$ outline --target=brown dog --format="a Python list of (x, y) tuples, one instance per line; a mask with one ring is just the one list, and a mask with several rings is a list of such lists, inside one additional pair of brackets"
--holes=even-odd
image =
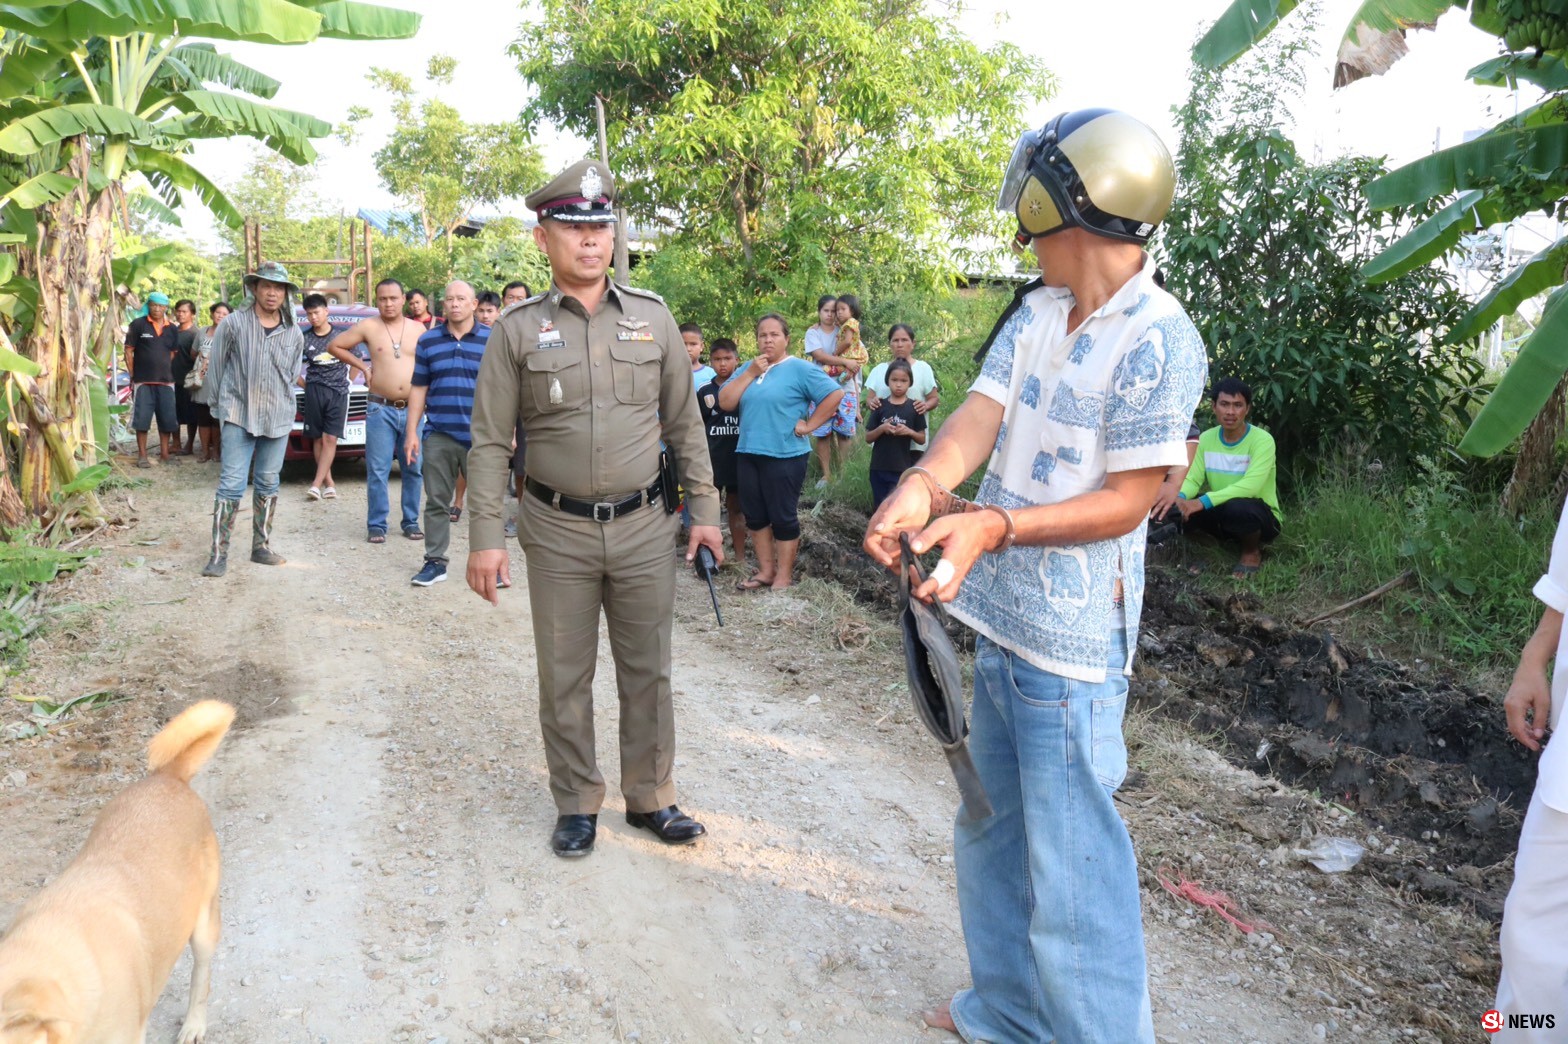
[(79, 855), (50, 886), (23, 907), (0, 944), (0, 1044), (142, 1044), (151, 1012), (187, 940), (194, 957), (189, 1005), (178, 1044), (198, 1044), (205, 1036), (212, 958), (220, 933), (219, 894), (220, 856), (206, 806), (187, 784), (213, 753), (234, 719), (234, 708), (218, 701), (204, 701), (187, 708), (154, 737), (149, 746), (149, 776), (126, 789), (104, 808)]

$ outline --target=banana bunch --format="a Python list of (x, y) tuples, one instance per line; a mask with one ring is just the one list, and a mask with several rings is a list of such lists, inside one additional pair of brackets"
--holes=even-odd
[(1560, 52), (1568, 48), (1568, 0), (1471, 0), (1472, 14), (1494, 12), (1504, 23), (1504, 40), (1513, 51)]

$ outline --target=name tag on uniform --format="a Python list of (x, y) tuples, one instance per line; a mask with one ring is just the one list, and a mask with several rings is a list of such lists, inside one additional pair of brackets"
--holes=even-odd
[(618, 331), (617, 336), (619, 341), (654, 341), (656, 338), (652, 332), (636, 331)]
[(564, 336), (560, 331), (553, 330), (540, 333), (537, 346), (540, 349), (553, 349), (565, 347)]

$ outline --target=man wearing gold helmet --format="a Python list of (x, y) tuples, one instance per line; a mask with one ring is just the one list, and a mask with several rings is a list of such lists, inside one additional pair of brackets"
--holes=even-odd
[[(1170, 154), (1153, 130), (1124, 113), (1096, 108), (1063, 114), (1019, 139), (998, 203), (1017, 222), (1017, 242), (1031, 246), (1041, 275), (1020, 288), (987, 340), (983, 371), (924, 457), (871, 519), (864, 546), (875, 559), (897, 569), (899, 533), (911, 533), (914, 552), (939, 549), (943, 557), (916, 595), (952, 603), (952, 613), (978, 631), (970, 750), (995, 813), (980, 821), (961, 808), (955, 836), (959, 899), (973, 983), (926, 1018), (971, 1040), (1070, 1041), (1076, 1044), (1153, 1044), (1136, 865), (1130, 838), (1111, 798), (1128, 769), (1122, 725), (1143, 594), (1144, 528), (1166, 470), (1186, 460), (1185, 437), (1208, 374), (1203, 344), (1180, 305), (1154, 282), (1155, 266), (1143, 247), (1170, 207), (1176, 182)], [(950, 493), (983, 463), (987, 466), (974, 504)]]

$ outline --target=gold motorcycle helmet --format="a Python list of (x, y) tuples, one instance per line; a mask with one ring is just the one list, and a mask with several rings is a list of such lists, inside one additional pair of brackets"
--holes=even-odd
[(998, 210), (1017, 216), (1019, 245), (1072, 226), (1114, 239), (1144, 244), (1168, 212), (1174, 196), (1176, 177), (1171, 154), (1154, 130), (1126, 113), (1097, 107), (1059, 114), (1038, 130), (1027, 132), (1018, 140), (999, 193)]

